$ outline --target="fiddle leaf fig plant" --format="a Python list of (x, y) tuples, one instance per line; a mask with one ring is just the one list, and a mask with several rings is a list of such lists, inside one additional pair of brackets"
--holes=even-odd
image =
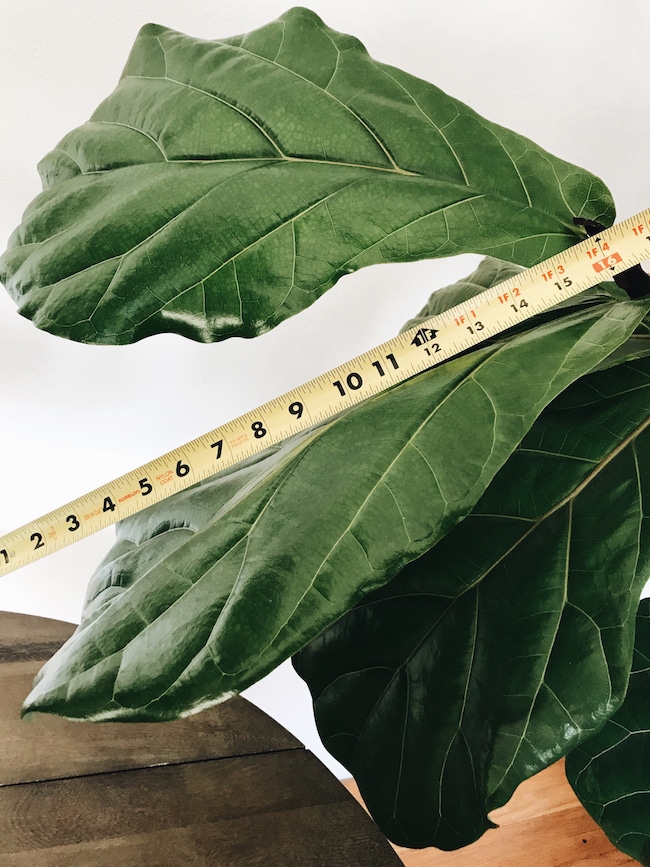
[(404, 564), (426, 551), (467, 514), (545, 405), (562, 389), (605, 358), (638, 324), (649, 305), (611, 300), (585, 308), (431, 370), (260, 457), (120, 522), (118, 542), (92, 579), (79, 631), (43, 669), (25, 707), (93, 719), (170, 719), (244, 689), (294, 653), (353, 606), (365, 594), (391, 579)]
[[(650, 494), (648, 299), (631, 300), (617, 285), (607, 283), (273, 448), (120, 523), (115, 545), (91, 578), (79, 628), (39, 674), (23, 708), (86, 720), (168, 720), (199, 711), (248, 687), (289, 657), (313, 693), (316, 719), (326, 747), (354, 773), (373, 817), (391, 839), (405, 846), (455, 848), (471, 843), (490, 826), (489, 811), (507, 801), (520, 781), (595, 738), (625, 698), (632, 659), (636, 607), (650, 568), (645, 500)], [(373, 60), (355, 38), (335, 32), (307, 9), (295, 9), (251, 34), (217, 41), (201, 41), (154, 24), (142, 28), (117, 87), (83, 126), (67, 135), (39, 165), (45, 189), (28, 208), (0, 263), (0, 275), (22, 314), (47, 331), (87, 343), (127, 343), (164, 330), (206, 342), (261, 333), (308, 306), (343, 275), (365, 265), (475, 252), (486, 256), (469, 278), (434, 294), (420, 318), (440, 312), (584, 238), (583, 225), (614, 221), (612, 197), (599, 179), (484, 118), (424, 81)]]

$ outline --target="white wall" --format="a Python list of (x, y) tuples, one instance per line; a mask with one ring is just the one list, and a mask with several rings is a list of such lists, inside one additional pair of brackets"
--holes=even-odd
[[(0, 289), (0, 534), (7, 531), (176, 446), (388, 338), (420, 307), (432, 289), (464, 276), (479, 258), (467, 256), (452, 260), (370, 268), (344, 279), (312, 308), (259, 339), (204, 346), (164, 334), (129, 347), (93, 347), (77, 345), (40, 332), (16, 314), (11, 300)], [(451, 3), (447, 0), (311, 0), (311, 6), (331, 27), (356, 34), (375, 57), (434, 82), (491, 119), (528, 136), (551, 151), (600, 175), (611, 188), (622, 219), (650, 205), (648, 172), (650, 4), (645, 0), (594, 0), (590, 2), (499, 0)], [(85, 0), (73, 3), (60, 0), (4, 0), (0, 5), (0, 117), (0, 248), (19, 221), (24, 208), (40, 189), (35, 164), (65, 133), (86, 120), (99, 102), (113, 89), (139, 26), (151, 20), (203, 38), (229, 36), (258, 27), (287, 10), (289, 0), (240, 0), (235, 4), (206, 0)], [(107, 531), (5, 578), (0, 584), (0, 608), (77, 621), (87, 578), (112, 542), (112, 531)], [(286, 665), (247, 694), (325, 758), (314, 729), (306, 689)]]

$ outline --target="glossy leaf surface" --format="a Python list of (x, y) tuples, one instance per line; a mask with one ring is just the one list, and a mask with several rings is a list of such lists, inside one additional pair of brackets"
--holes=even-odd
[(640, 592), (650, 573), (649, 527), (643, 504), (650, 494), (650, 359), (645, 358), (594, 373), (574, 384), (546, 409), (467, 518), (424, 555), (319, 636), (294, 661), (313, 694), (317, 724), (325, 746), (354, 774), (367, 806), (384, 832), (400, 845), (451, 849), (472, 843), (490, 826), (488, 812), (506, 802), (519, 782), (556, 760), (598, 730), (623, 699), (631, 660), (635, 613)]
[(87, 123), (67, 135), (39, 165), (45, 189), (28, 208), (0, 263), (0, 276), (23, 314), (44, 329), (81, 342), (126, 343), (166, 330), (202, 341), (258, 335), (312, 303), (343, 275), (369, 264), (480, 252), (529, 266), (571, 245), (584, 236), (571, 220), (578, 215), (610, 225), (614, 212), (609, 192), (596, 177), (542, 150), (527, 139), (490, 122), (427, 82), (373, 60), (355, 38), (333, 31), (309, 10), (297, 8), (251, 34), (215, 41), (199, 40), (154, 24), (140, 31), (120, 82)]
[(594, 819), (602, 828), (614, 845), (647, 867), (650, 863), (650, 599), (642, 599), (637, 616), (635, 644), (631, 677), (624, 702), (601, 731), (567, 756), (566, 767), (567, 777), (578, 797)]
[(407, 563), (428, 549), (470, 510), (541, 411), (557, 393), (604, 358), (631, 333), (647, 309), (647, 304), (609, 302), (574, 314), (454, 360), (374, 398), (255, 461), (143, 511), (119, 525), (118, 542), (92, 580), (79, 630), (42, 670), (25, 707), (85, 718), (163, 719), (201, 708), (249, 685), (297, 651), (371, 590), (385, 583)]

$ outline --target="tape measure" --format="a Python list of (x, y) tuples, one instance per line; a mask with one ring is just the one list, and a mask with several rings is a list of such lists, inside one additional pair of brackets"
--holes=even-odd
[(0, 538), (0, 577), (84, 538), (240, 462), (297, 433), (329, 419), (360, 402), (429, 369), (603, 281), (608, 280), (650, 258), (650, 212), (649, 208), (494, 286), (439, 315), (215, 429), (5, 535)]

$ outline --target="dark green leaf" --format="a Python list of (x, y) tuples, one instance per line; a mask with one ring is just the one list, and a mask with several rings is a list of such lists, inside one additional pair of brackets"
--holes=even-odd
[(426, 82), (373, 60), (355, 38), (328, 29), (316, 15), (299, 7), (253, 33), (210, 43), (153, 24), (140, 31), (117, 89), (99, 106), (89, 122), (67, 135), (39, 166), (45, 190), (28, 208), (0, 264), (0, 276), (22, 312), (43, 329), (83, 342), (126, 343), (164, 330), (202, 341), (259, 334), (308, 306), (343, 275), (367, 265), (479, 251), (529, 266), (571, 245), (582, 236), (571, 219), (580, 215), (610, 225), (614, 214), (610, 195), (600, 180), (544, 151), (528, 140), (486, 120)]
[(87, 718), (163, 719), (201, 708), (251, 684), (296, 651), (358, 601), (430, 547), (472, 508), (543, 408), (566, 386), (597, 364), (629, 336), (647, 310), (648, 304), (608, 302), (573, 314), (449, 362), (367, 402), (253, 462), (159, 504), (120, 524), (118, 543), (93, 578), (79, 630), (42, 671), (25, 707)]
[(624, 697), (631, 658), (636, 604), (650, 569), (649, 530), (641, 500), (650, 496), (650, 358), (595, 373), (574, 384), (546, 409), (468, 516), (434, 547), (314, 640), (294, 661), (313, 694), (317, 724), (325, 746), (354, 774), (367, 806), (384, 832), (398, 844), (415, 847), (434, 845), (447, 850), (469, 844), (490, 827), (488, 812), (506, 802), (521, 781), (557, 759), (599, 729)]
[(650, 863), (650, 599), (642, 599), (637, 616), (635, 646), (630, 682), (624, 702), (599, 733), (585, 742), (567, 756), (566, 771), (568, 779), (585, 808), (602, 828), (614, 845), (647, 867)]

